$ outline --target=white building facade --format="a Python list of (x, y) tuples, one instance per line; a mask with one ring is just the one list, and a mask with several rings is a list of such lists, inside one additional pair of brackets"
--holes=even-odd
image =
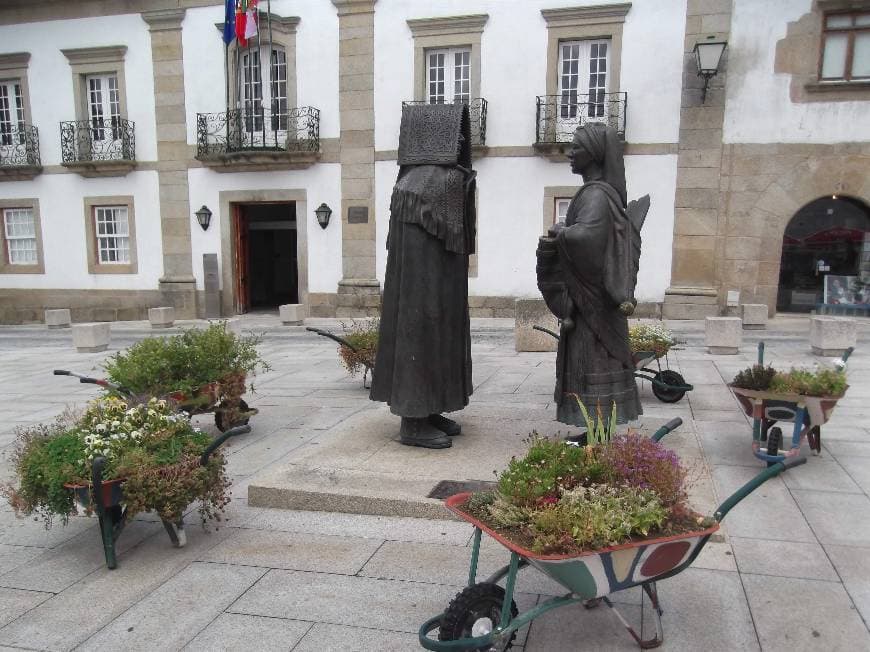
[[(857, 0), (637, 0), (621, 3), (564, 0), (260, 0), (259, 37), (245, 47), (223, 41), (224, 3), (204, 0), (130, 0), (108, 16), (105, 2), (0, 2), (0, 323), (40, 321), (45, 308), (72, 308), (74, 320), (142, 319), (148, 307), (173, 304), (181, 317), (230, 315), (290, 303), (306, 304), (309, 315), (348, 317), (376, 312), (386, 264), (385, 242), (403, 102), (468, 102), (472, 113), (478, 189), (478, 240), (469, 279), (472, 316), (513, 316), (515, 298), (538, 296), (534, 269), (537, 240), (558, 217), (582, 180), (571, 174), (563, 150), (577, 124), (605, 120), (624, 137), (629, 198), (650, 194), (637, 294), (642, 314), (694, 318), (723, 311), (729, 293), (772, 307), (814, 281), (788, 271), (794, 289), (782, 290), (783, 256), (796, 247), (786, 232), (796, 215), (812, 202), (835, 195), (847, 198), (853, 241), (870, 200), (870, 77), (863, 67), (870, 56), (870, 3)], [(692, 51), (697, 40), (727, 40), (725, 56), (703, 99)], [(314, 215), (318, 207), (332, 209), (325, 229)], [(196, 212), (211, 216), (204, 230)]]

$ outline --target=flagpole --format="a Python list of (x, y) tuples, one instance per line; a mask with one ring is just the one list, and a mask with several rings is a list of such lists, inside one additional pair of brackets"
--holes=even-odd
[[(270, 82), (273, 82), (272, 78), (273, 74), (272, 64), (273, 48), (271, 21), (271, 0), (267, 0), (267, 15), (268, 37), (269, 59), (270, 64), (269, 71)], [(275, 113), (276, 104), (273, 91), (277, 90), (277, 84), (272, 83), (270, 87), (271, 107), (273, 131), (276, 147), (278, 146), (277, 131), (281, 125), (276, 122)], [(277, 59), (276, 66), (277, 68)]]

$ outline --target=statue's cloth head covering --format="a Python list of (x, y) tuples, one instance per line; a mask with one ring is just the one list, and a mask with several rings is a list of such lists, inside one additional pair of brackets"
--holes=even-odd
[[(450, 105), (403, 105), (398, 157), (400, 170), (391, 201), (391, 211), (401, 222), (419, 225), (431, 235), (441, 240), (448, 251), (460, 254), (473, 254), (475, 235), (475, 187), (474, 174), (471, 170), (471, 142), (468, 106), (462, 103)], [(391, 247), (389, 234), (386, 246)]]
[(576, 129), (574, 137), (574, 144), (582, 146), (603, 168), (603, 180), (615, 190), (621, 199), (621, 203), (624, 209), (627, 203), (627, 194), (622, 144), (616, 132), (613, 128), (600, 123), (588, 123)]
[(398, 155), (399, 166), (412, 165), (460, 165), (467, 168), (471, 168), (471, 141), (469, 107), (464, 103), (447, 104), (404, 105), (402, 109)]

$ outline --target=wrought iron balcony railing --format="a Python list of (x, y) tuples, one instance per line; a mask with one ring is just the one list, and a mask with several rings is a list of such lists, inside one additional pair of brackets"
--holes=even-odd
[(319, 132), (320, 122), (320, 110), (313, 107), (289, 108), (286, 112), (268, 111), (264, 109), (251, 111), (238, 109), (217, 113), (197, 113), (197, 159), (219, 158), (224, 155), (241, 152), (255, 153), (262, 152), (320, 152)]
[(41, 167), (38, 130), (35, 126), (26, 126), (22, 128), (14, 127), (7, 129), (0, 128), (0, 167)]
[(627, 92), (607, 93), (596, 93), (580, 94), (573, 91), (566, 91), (558, 95), (537, 96), (536, 101), (536, 143), (541, 144), (570, 143), (577, 127), (593, 122), (605, 123), (614, 128), (620, 136), (624, 139), (627, 102)]
[[(487, 101), (483, 98), (476, 98), (466, 101), (469, 108), (472, 146), (485, 146), (486, 138)], [(405, 101), (402, 105), (428, 104), (430, 102), (424, 101)], [(445, 102), (451, 104), (455, 102)]]
[(86, 163), (108, 161), (135, 161), (135, 136), (134, 121), (115, 117), (108, 119), (60, 122), (62, 160), (63, 164)]

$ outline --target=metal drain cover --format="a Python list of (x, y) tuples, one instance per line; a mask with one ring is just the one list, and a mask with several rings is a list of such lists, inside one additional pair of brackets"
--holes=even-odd
[(493, 490), (497, 487), (495, 482), (470, 480), (462, 481), (443, 480), (437, 483), (427, 496), (428, 498), (445, 499), (458, 493), (471, 492), (476, 492)]

